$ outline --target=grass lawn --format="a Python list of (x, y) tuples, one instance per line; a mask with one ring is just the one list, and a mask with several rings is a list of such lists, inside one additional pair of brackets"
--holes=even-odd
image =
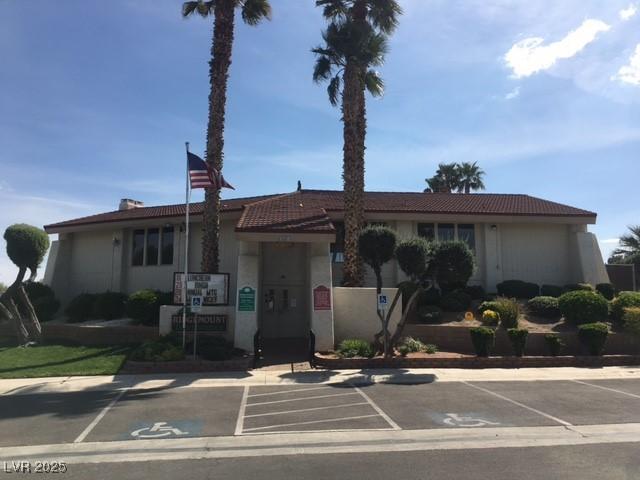
[(28, 347), (0, 347), (0, 378), (20, 378), (77, 375), (101, 375), (116, 374), (125, 362), (126, 358), (132, 347), (124, 346), (92, 347), (56, 345), (40, 345)]

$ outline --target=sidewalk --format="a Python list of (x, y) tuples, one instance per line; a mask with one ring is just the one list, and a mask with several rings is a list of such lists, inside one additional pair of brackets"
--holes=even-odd
[(300, 372), (264, 370), (241, 372), (222, 372), (202, 374), (162, 374), (36, 378), (0, 380), (0, 395), (17, 394), (136, 389), (179, 388), (198, 388), (295, 384), (324, 384), (333, 383), (358, 384), (380, 383), (413, 384), (437, 382), (474, 381), (529, 381), (552, 380), (625, 379), (640, 379), (640, 366), (638, 367), (608, 367), (592, 369), (582, 368), (547, 368), (466, 370), (462, 369), (414, 369), (376, 370), (315, 370)]

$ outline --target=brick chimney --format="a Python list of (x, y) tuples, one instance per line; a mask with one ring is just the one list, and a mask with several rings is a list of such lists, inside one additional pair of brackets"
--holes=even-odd
[(119, 207), (118, 209), (121, 211), (125, 210), (129, 210), (137, 208), (144, 207), (144, 202), (136, 200), (125, 198), (120, 200)]

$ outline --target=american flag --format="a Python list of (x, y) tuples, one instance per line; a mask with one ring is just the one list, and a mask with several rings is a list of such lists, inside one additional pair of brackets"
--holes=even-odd
[(204, 160), (191, 152), (187, 152), (190, 183), (192, 189), (203, 188), (213, 188), (217, 190), (224, 188), (234, 189), (224, 178), (221, 173), (214, 169), (209, 167)]

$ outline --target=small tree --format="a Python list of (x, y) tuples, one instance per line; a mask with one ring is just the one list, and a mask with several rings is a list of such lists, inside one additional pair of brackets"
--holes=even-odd
[(429, 271), (435, 280), (440, 289), (444, 292), (449, 292), (466, 286), (469, 279), (473, 273), (475, 267), (473, 254), (467, 244), (461, 241), (447, 241), (432, 244), (432, 260)]
[(24, 280), (27, 270), (31, 271), (29, 281), (33, 281), (37, 273), (37, 269), (41, 263), (49, 247), (50, 242), (47, 234), (39, 228), (23, 224), (17, 224), (9, 227), (5, 230), (4, 237), (7, 243), (7, 253), (9, 257), (19, 270), (16, 280), (12, 283), (0, 297), (0, 315), (11, 322), (15, 330), (17, 339), (20, 344), (26, 344), (32, 341), (41, 339), (41, 327), (36, 313), (24, 287)]
[(393, 258), (396, 246), (396, 233), (389, 228), (380, 226), (371, 226), (364, 229), (360, 234), (358, 243), (359, 253), (363, 261), (372, 268), (376, 277), (376, 308), (382, 327), (381, 331), (383, 338), (383, 349), (385, 357), (390, 355), (389, 345), (390, 335), (388, 329), (389, 315), (384, 316), (384, 311), (377, 308), (377, 298), (382, 289), (382, 279), (381, 272), (382, 266)]

